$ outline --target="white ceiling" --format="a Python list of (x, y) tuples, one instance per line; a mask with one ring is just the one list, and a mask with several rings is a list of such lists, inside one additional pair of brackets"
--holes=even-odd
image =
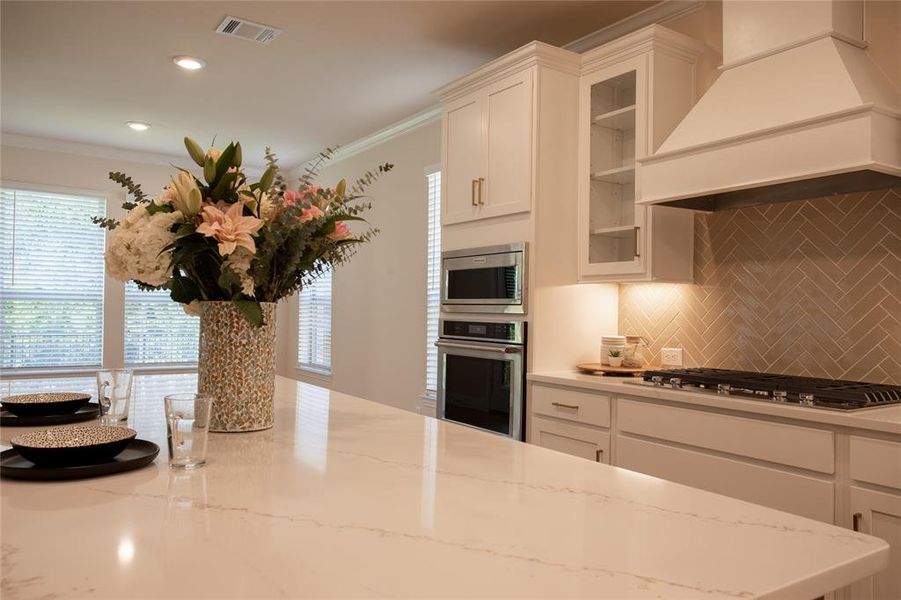
[[(328, 145), (348, 143), (434, 105), (432, 90), (533, 39), (561, 45), (657, 3), (653, 2), (520, 2), (41, 2), (4, 0), (1, 4), (0, 117), (3, 132), (171, 155), (182, 154), (181, 138), (187, 134), (206, 144), (216, 135), (219, 142), (241, 139), (247, 163), (260, 164), (267, 143), (280, 153), (283, 165), (295, 165)], [(227, 13), (285, 30), (270, 46), (218, 35), (213, 31)], [(188, 73), (172, 65), (171, 57), (182, 53), (206, 59), (206, 69)], [(136, 134), (123, 124), (130, 119), (152, 123), (151, 131)]]

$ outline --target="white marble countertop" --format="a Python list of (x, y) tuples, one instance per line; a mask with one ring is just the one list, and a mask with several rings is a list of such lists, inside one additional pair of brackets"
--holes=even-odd
[(639, 378), (607, 377), (568, 371), (530, 373), (528, 381), (553, 384), (619, 394), (653, 398), (670, 402), (725, 409), (857, 429), (883, 432), (901, 435), (901, 405), (852, 411), (843, 411), (811, 408), (709, 393), (678, 390), (647, 385), (635, 385)]
[[(888, 545), (882, 540), (815, 521), (529, 445), (285, 379), (278, 379), (276, 427), (268, 432), (211, 435), (208, 466), (193, 473), (170, 471), (166, 465), (162, 395), (191, 387), (194, 380), (140, 376), (130, 422), (142, 437), (164, 446), (155, 464), (139, 471), (90, 480), (53, 483), (2, 481), (2, 596), (10, 599), (80, 597), (110, 598), (253, 597), (377, 597), (812, 598), (880, 570), (888, 563)], [(4, 441), (18, 431), (2, 430)]]

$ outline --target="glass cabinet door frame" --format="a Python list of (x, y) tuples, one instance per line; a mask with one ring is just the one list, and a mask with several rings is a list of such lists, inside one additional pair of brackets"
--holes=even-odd
[[(635, 159), (646, 156), (649, 145), (649, 94), (648, 83), (649, 55), (641, 54), (615, 63), (582, 76), (580, 82), (579, 105), (579, 166), (578, 170), (579, 222), (579, 276), (608, 275), (612, 276), (641, 274), (646, 271), (646, 250), (649, 231), (646, 207), (636, 204), (634, 208), (635, 243), (635, 256), (630, 260), (591, 263), (589, 255), (591, 239), (589, 230), (591, 221), (591, 195), (592, 127), (592, 86), (634, 71), (635, 75)], [(636, 161), (635, 186), (640, 185), (637, 171), (640, 167)], [(636, 187), (634, 197), (638, 197), (639, 191)]]

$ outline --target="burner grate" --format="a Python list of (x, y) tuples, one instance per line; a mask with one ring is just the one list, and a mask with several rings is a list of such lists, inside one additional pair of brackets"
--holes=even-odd
[(901, 403), (901, 386), (776, 374), (709, 368), (684, 368), (645, 371), (644, 380), (667, 385), (672, 384), (674, 379), (679, 381), (679, 387), (697, 387), (722, 391), (730, 394), (751, 396), (760, 399), (777, 400), (800, 404), (845, 410), (883, 406)]

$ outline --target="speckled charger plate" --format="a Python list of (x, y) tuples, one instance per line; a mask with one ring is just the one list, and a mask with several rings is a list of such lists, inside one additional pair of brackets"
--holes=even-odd
[(72, 414), (90, 401), (92, 395), (81, 392), (40, 392), (7, 396), (0, 399), (0, 404), (6, 410), (16, 415), (24, 417)]

